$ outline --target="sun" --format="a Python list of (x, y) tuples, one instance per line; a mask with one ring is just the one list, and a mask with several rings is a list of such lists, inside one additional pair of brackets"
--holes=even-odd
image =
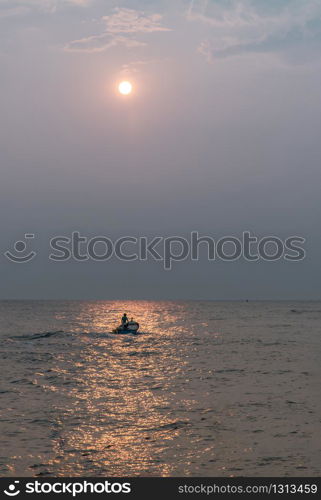
[(123, 81), (119, 83), (118, 88), (119, 93), (123, 95), (128, 95), (132, 93), (133, 87), (131, 83), (132, 82), (127, 81)]

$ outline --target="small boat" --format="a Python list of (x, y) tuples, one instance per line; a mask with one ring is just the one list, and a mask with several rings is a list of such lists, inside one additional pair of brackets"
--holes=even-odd
[(125, 325), (121, 325), (116, 328), (113, 331), (112, 329), (112, 333), (117, 334), (137, 334), (139, 329), (139, 325), (138, 323), (134, 321), (130, 321)]

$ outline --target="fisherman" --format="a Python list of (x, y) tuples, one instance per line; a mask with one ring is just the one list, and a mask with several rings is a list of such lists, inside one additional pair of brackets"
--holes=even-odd
[(126, 313), (125, 312), (121, 320), (122, 324), (123, 327), (126, 328), (127, 328), (128, 324), (128, 318)]

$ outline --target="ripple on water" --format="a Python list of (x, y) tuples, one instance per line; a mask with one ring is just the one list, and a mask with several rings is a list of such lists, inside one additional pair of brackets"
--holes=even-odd
[[(185, 475), (189, 476), (250, 475), (318, 475), (321, 463), (317, 432), (321, 410), (319, 394), (320, 365), (317, 354), (320, 350), (320, 335), (316, 319), (319, 308), (314, 305), (248, 303), (176, 302), (79, 302), (31, 303), (0, 305), (0, 318), (6, 318), (1, 346), (2, 387), (0, 392), (5, 412), (1, 413), (1, 429), (3, 441), (0, 469), (2, 475), (89, 475)], [(121, 338), (107, 333), (125, 310), (130, 311), (144, 326), (144, 335)], [(291, 308), (307, 311), (305, 329), (295, 328), (297, 314), (288, 315)]]

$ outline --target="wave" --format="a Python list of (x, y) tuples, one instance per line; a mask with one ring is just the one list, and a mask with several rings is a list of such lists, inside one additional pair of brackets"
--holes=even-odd
[(51, 331), (47, 332), (39, 333), (28, 335), (16, 336), (12, 337), (12, 339), (23, 340), (35, 340), (43, 338), (48, 338), (53, 336), (55, 335), (62, 334), (66, 333), (62, 330), (58, 330), (60, 331)]
[(144, 429), (148, 432), (156, 431), (169, 430), (176, 430), (187, 426), (191, 424), (187, 421), (183, 421), (179, 420), (177, 421), (161, 425), (160, 426), (146, 429)]
[(130, 334), (126, 335), (116, 335), (111, 332), (67, 332), (63, 330), (56, 331), (51, 331), (39, 333), (21, 335), (19, 336), (14, 336), (9, 339), (14, 340), (37, 340), (41, 339), (50, 338), (57, 335), (85, 335), (90, 337), (99, 338), (120, 338), (125, 341), (144, 334), (143, 332), (138, 332), (140, 333), (134, 335)]
[(291, 309), (291, 312), (294, 313), (298, 314), (309, 313), (321, 313), (321, 310), (317, 309), (311, 309), (303, 310)]

